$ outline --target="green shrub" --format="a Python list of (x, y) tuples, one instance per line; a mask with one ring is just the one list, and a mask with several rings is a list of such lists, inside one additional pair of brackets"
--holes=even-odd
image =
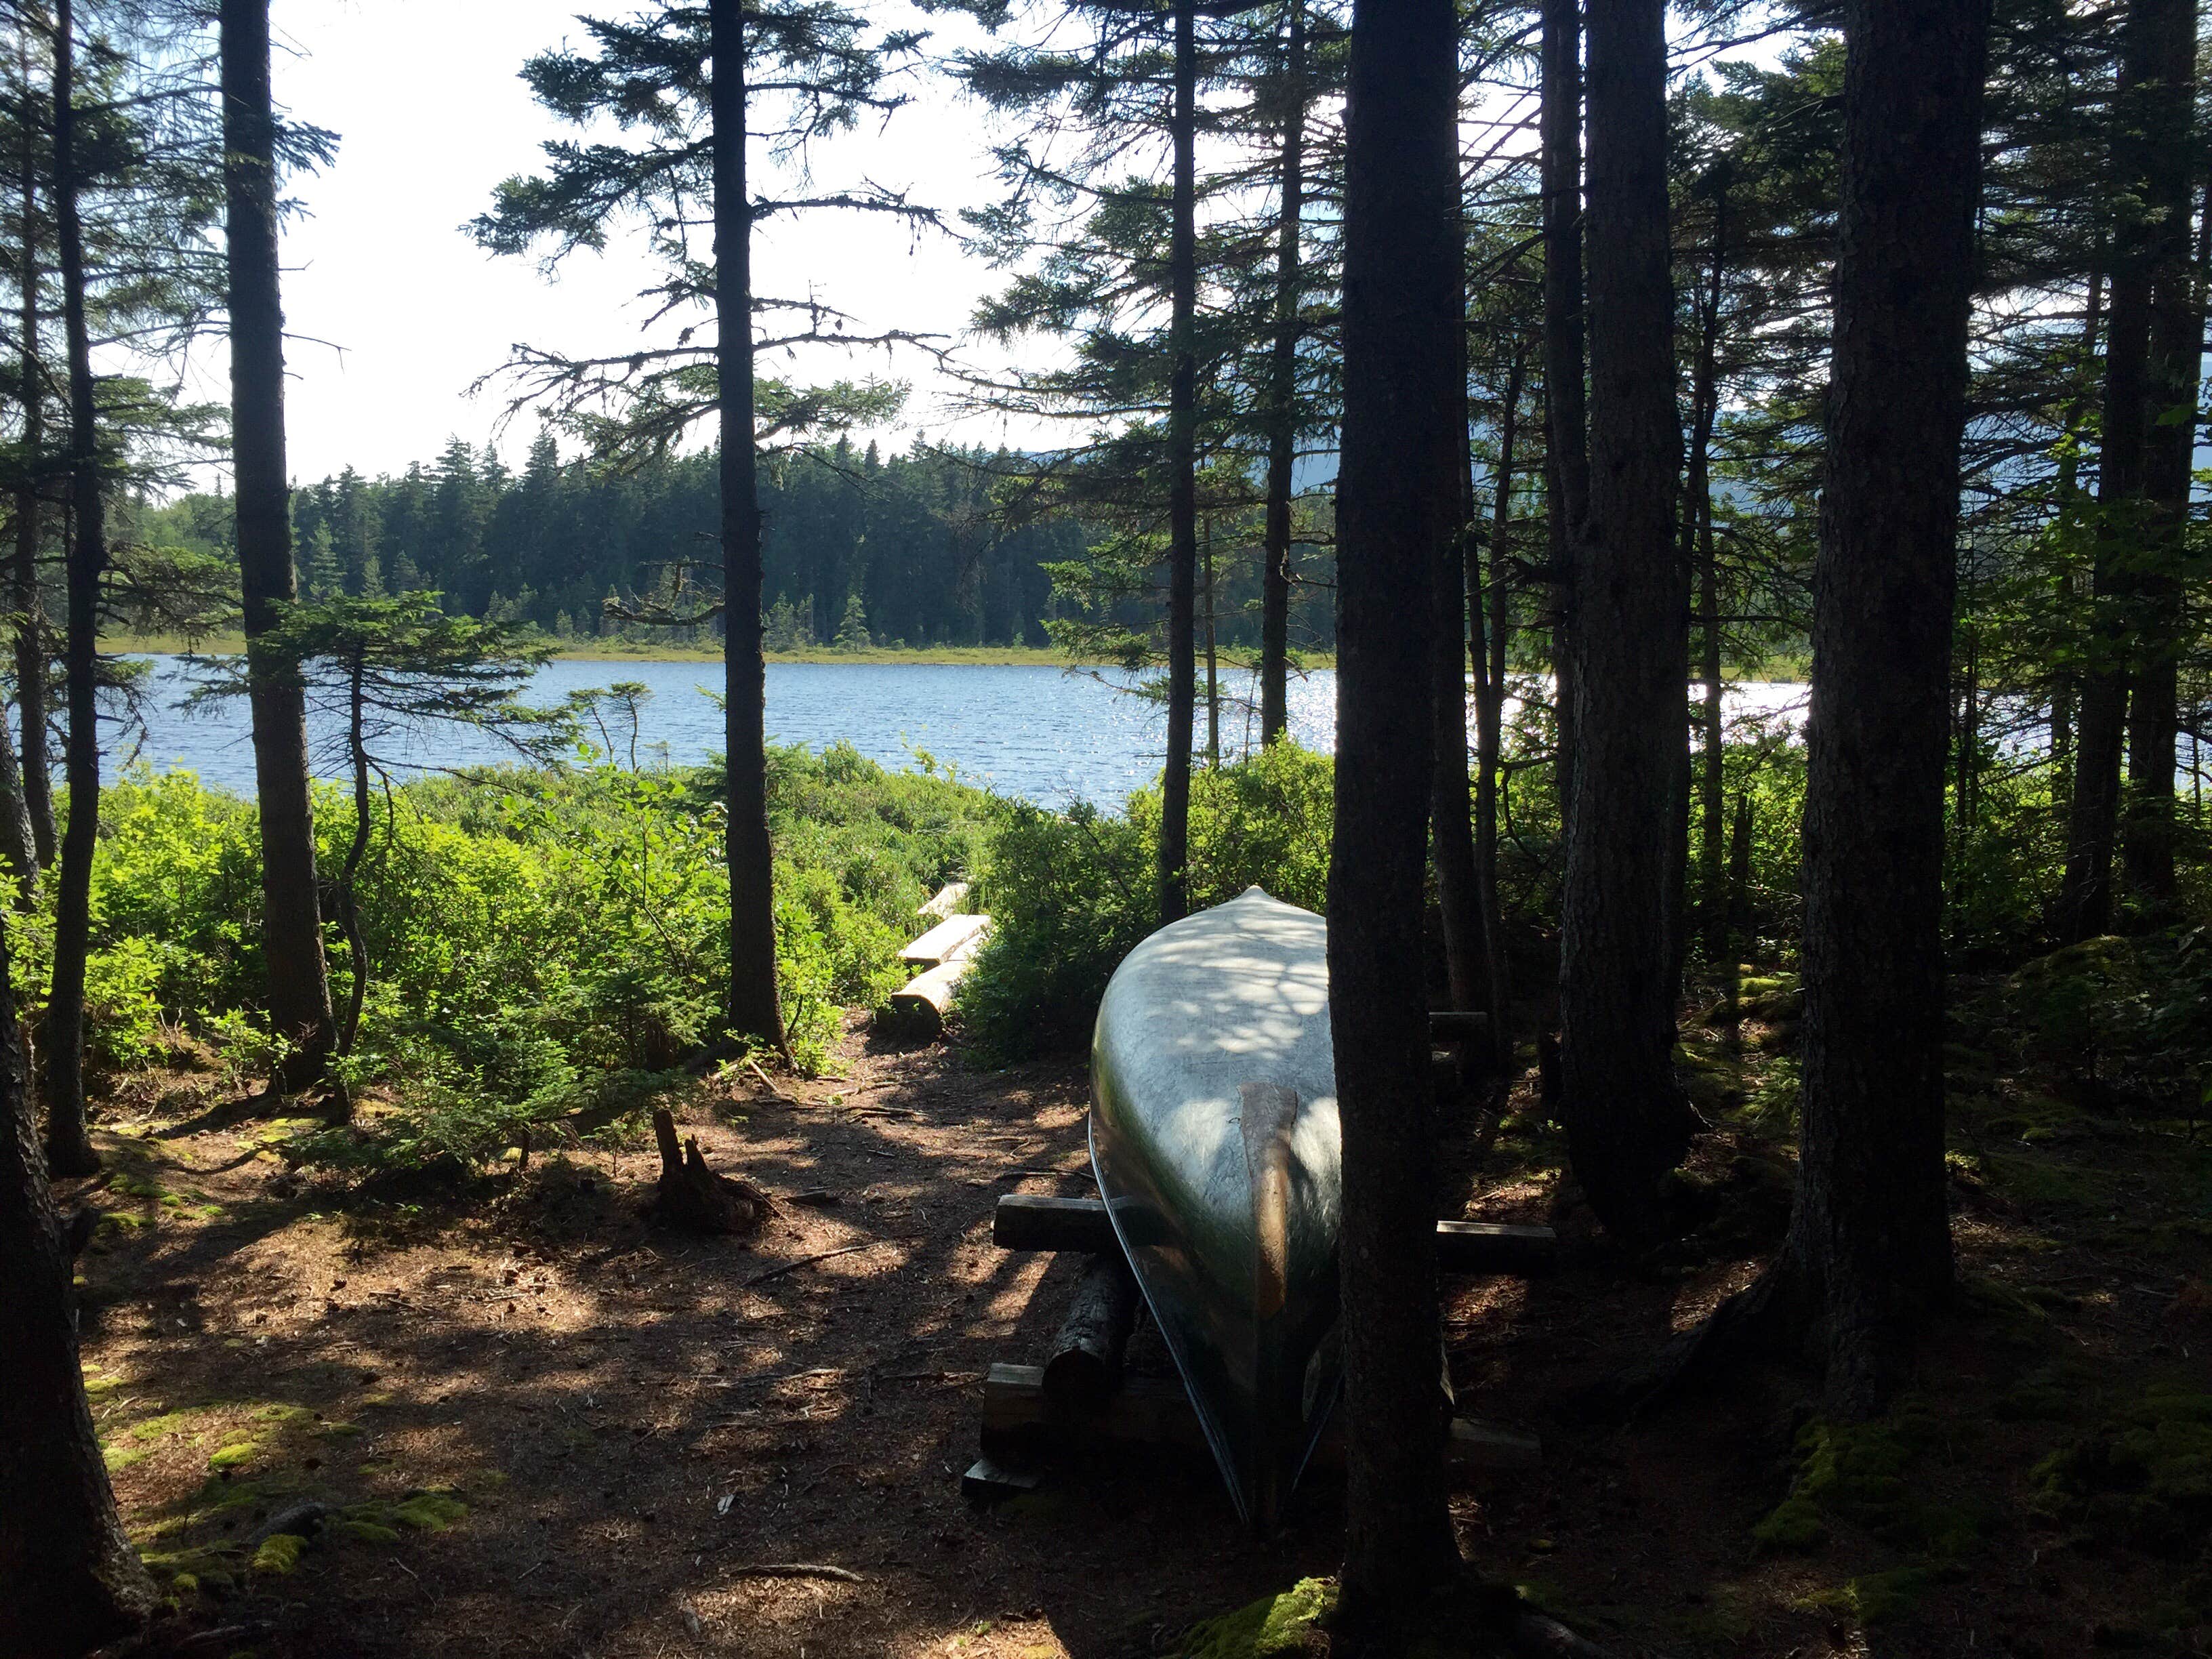
[[(725, 813), (709, 769), (641, 773), (599, 767), (566, 773), (506, 769), (404, 783), (373, 800), (370, 843), (356, 884), (368, 973), (361, 1036), (343, 1071), (349, 1085), (384, 1085), (401, 1109), (366, 1127), (295, 1142), (298, 1153), (345, 1167), (414, 1165), (495, 1156), (533, 1122), (569, 1113), (630, 1115), (684, 1056), (718, 1036), (729, 953)], [(106, 797), (94, 888), (88, 1013), (95, 1060), (112, 1070), (144, 1060), (167, 1019), (207, 1042), (240, 1075), (266, 1069), (279, 1054), (262, 1009), (257, 819), (250, 804), (202, 787), (190, 774), (133, 771)], [(915, 911), (946, 879), (965, 873), (1006, 807), (994, 796), (943, 776), (890, 773), (842, 744), (817, 757), (793, 745), (769, 756), (781, 987), (796, 1057), (818, 1066), (838, 1035), (843, 1006), (881, 1001), (901, 981), (896, 951), (918, 927)], [(35, 1013), (51, 962), (51, 887), (45, 905), (17, 925), (18, 976)], [(326, 873), (339, 869), (356, 829), (349, 792), (327, 785), (316, 791), (319, 857)], [(350, 996), (356, 964), (337, 926), (327, 935), (336, 997)]]
[[(1158, 925), (1157, 861), (1162, 799), (1156, 787), (1131, 796), (1126, 818), (1109, 818), (1085, 802), (1061, 814), (1017, 804), (991, 843), (975, 902), (994, 917), (994, 933), (960, 988), (958, 1007), (968, 1030), (987, 1058), (1006, 1061), (1086, 1042), (1103, 987), (1124, 956)], [(1225, 902), (1255, 884), (1289, 902), (1320, 911), (1326, 901), (1334, 772), (1331, 757), (1281, 742), (1245, 762), (1193, 775), (1188, 884), (1193, 910)]]

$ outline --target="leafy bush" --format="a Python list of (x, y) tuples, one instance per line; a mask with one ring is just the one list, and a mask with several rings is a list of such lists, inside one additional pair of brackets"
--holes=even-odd
[[(399, 1110), (302, 1149), (337, 1164), (418, 1164), (495, 1154), (530, 1122), (581, 1112), (598, 1119), (717, 1035), (729, 951), (724, 810), (708, 770), (639, 773), (603, 765), (568, 773), (507, 769), (406, 783), (373, 802), (373, 837), (357, 884), (368, 978), (357, 1049), (342, 1067), (349, 1085), (385, 1088)], [(191, 775), (135, 772), (106, 795), (94, 882), (88, 1002), (95, 1060), (112, 1069), (144, 1062), (165, 1020), (209, 1042), (236, 1069), (266, 1063), (276, 1051), (262, 1011), (257, 824), (252, 805), (201, 786)], [(799, 1062), (822, 1064), (848, 1004), (879, 1002), (901, 981), (896, 951), (915, 930), (915, 909), (947, 878), (964, 873), (1006, 809), (995, 797), (944, 777), (890, 774), (842, 744), (817, 757), (796, 746), (771, 752), (770, 812), (776, 853), (778, 959), (787, 1018)], [(34, 1016), (51, 961), (51, 911), (41, 909), (15, 928), (19, 973)], [(334, 869), (355, 830), (349, 793), (323, 787), (315, 799), (320, 858)], [(349, 997), (356, 965), (335, 927), (328, 936), (336, 997)]]
[[(1157, 861), (1162, 799), (1155, 787), (1131, 796), (1126, 818), (1110, 819), (1085, 802), (1060, 815), (1027, 805), (1012, 805), (984, 861), (976, 902), (994, 917), (994, 933), (959, 989), (958, 1007), (969, 1031), (986, 1057), (1005, 1061), (1085, 1042), (1105, 984), (1124, 956), (1158, 925)], [(1246, 761), (1193, 775), (1188, 887), (1192, 909), (1209, 908), (1258, 884), (1279, 898), (1319, 911), (1326, 903), (1334, 771), (1332, 758), (1283, 742)]]

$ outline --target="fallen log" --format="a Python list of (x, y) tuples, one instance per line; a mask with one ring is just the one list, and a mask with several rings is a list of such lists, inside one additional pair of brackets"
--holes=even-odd
[(1119, 1251), (1093, 1255), (1079, 1281), (1042, 1372), (1042, 1387), (1057, 1407), (1093, 1412), (1103, 1407), (1121, 1384), (1124, 1354), (1134, 1322), (1138, 1293), (1134, 1280)]
[[(987, 1459), (1016, 1465), (1041, 1453), (1104, 1445), (1168, 1447), (1203, 1458), (1210, 1455), (1202, 1428), (1180, 1383), (1168, 1379), (1132, 1377), (1097, 1411), (1081, 1411), (1060, 1405), (1047, 1395), (1042, 1367), (995, 1364), (986, 1378), (982, 1416), (982, 1449)], [(1445, 1453), (1449, 1474), (1458, 1480), (1534, 1469), (1541, 1464), (1540, 1443), (1536, 1438), (1464, 1418), (1452, 1422)], [(1332, 1422), (1314, 1450), (1311, 1468), (1340, 1474), (1345, 1456), (1341, 1434)]]
[[(1111, 1253), (1120, 1249), (1103, 1200), (1018, 1193), (1000, 1198), (994, 1214), (993, 1243), (1005, 1249)], [(1444, 1220), (1437, 1224), (1437, 1248), (1440, 1270), (1455, 1274), (1533, 1276), (1550, 1270), (1556, 1264), (1557, 1236), (1550, 1227)], [(1152, 1241), (1150, 1212), (1132, 1205), (1121, 1212), (1122, 1230), (1138, 1247)]]

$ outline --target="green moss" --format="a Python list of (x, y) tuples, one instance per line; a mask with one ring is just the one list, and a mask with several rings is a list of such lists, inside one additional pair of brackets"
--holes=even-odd
[(191, 1431), (190, 1420), (195, 1411), (188, 1408), (156, 1414), (131, 1425), (129, 1431), (133, 1438), (145, 1443), (186, 1434)]
[(143, 1449), (135, 1449), (108, 1447), (103, 1449), (102, 1455), (106, 1468), (112, 1473), (120, 1472), (146, 1460), (151, 1454), (149, 1450)]
[(1801, 1431), (1796, 1440), (1797, 1467), (1786, 1498), (1753, 1528), (1754, 1541), (1764, 1550), (1800, 1553), (1817, 1549), (1828, 1540), (1832, 1521), (1846, 1521), (1897, 1548), (1914, 1551), (1940, 1566), (1971, 1547), (1987, 1525), (1987, 1516), (1975, 1510), (1933, 1504), (1924, 1498), (1924, 1468), (1937, 1446), (1959, 1435), (1958, 1426), (1943, 1424), (1918, 1402), (1906, 1401), (1888, 1419), (1856, 1425), (1815, 1419)]
[(295, 1405), (269, 1404), (256, 1409), (252, 1414), (253, 1419), (260, 1422), (279, 1424), (303, 1424), (313, 1421), (314, 1413), (306, 1407)]
[(2046, 1521), (2080, 1525), (2099, 1542), (2124, 1543), (2164, 1557), (2187, 1554), (2212, 1536), (2212, 1395), (2175, 1383), (2153, 1383), (2138, 1399), (2114, 1412), (2093, 1430), (2066, 1443), (2038, 1463), (2030, 1474), (2030, 1510)]
[(1199, 1624), (1189, 1633), (1180, 1650), (1183, 1659), (1267, 1659), (1267, 1656), (1293, 1655), (1304, 1651), (1311, 1644), (1311, 1632), (1334, 1607), (1336, 1589), (1332, 1581), (1306, 1577), (1279, 1595), (1261, 1599), (1237, 1611)]
[(261, 1443), (250, 1438), (231, 1441), (222, 1446), (210, 1455), (208, 1462), (210, 1468), (216, 1470), (234, 1469), (251, 1464), (262, 1450)]
[(266, 1539), (255, 1552), (250, 1565), (253, 1572), (283, 1576), (292, 1571), (307, 1546), (307, 1539), (298, 1534), (278, 1533)]

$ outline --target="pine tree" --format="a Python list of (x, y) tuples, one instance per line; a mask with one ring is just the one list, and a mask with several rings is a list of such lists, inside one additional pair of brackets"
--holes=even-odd
[[(712, 344), (690, 337), (607, 357), (578, 358), (525, 347), (511, 366), (520, 402), (538, 402), (601, 456), (633, 464), (667, 454), (688, 429), (710, 417), (716, 422), (720, 498), (719, 593), (695, 599), (694, 562), (685, 561), (654, 621), (687, 627), (719, 615), (725, 643), (732, 962), (726, 1014), (732, 1036), (782, 1048), (785, 1038), (777, 977), (772, 852), (767, 827), (760, 447), (878, 420), (896, 410), (902, 391), (875, 380), (807, 388), (755, 377), (759, 350), (824, 342), (884, 345), (909, 336), (846, 332), (844, 318), (811, 297), (788, 300), (755, 293), (750, 267), (752, 228), (761, 216), (802, 210), (800, 203), (756, 197), (748, 190), (748, 136), (787, 150), (848, 126), (862, 109), (892, 110), (901, 100), (883, 87), (887, 70), (915, 45), (909, 37), (869, 38), (861, 18), (826, 0), (796, 0), (746, 9), (732, 0), (713, 0), (702, 9), (666, 9), (622, 22), (586, 19), (593, 52), (560, 51), (532, 60), (524, 72), (541, 103), (579, 125), (610, 115), (626, 131), (628, 144), (550, 145), (544, 175), (507, 180), (475, 232), (495, 252), (520, 252), (550, 240), (556, 260), (578, 247), (599, 246), (625, 219), (642, 215), (666, 272), (660, 311), (699, 310), (715, 319)], [(927, 222), (927, 211), (872, 186), (807, 198), (807, 209), (832, 206)], [(712, 211), (711, 261), (690, 241), (702, 204)], [(754, 106), (746, 82), (757, 64), (772, 86)], [(791, 323), (757, 339), (755, 312)]]

